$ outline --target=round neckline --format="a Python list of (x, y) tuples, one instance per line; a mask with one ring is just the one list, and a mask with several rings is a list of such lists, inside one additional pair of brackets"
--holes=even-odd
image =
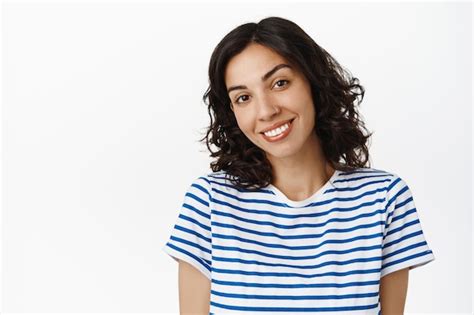
[(285, 203), (293, 207), (299, 207), (304, 206), (315, 200), (326, 191), (326, 190), (334, 181), (340, 172), (340, 171), (336, 169), (332, 175), (326, 183), (321, 187), (317, 191), (307, 198), (303, 200), (291, 200), (282, 192), (275, 186), (273, 184), (269, 184), (268, 187), (279, 199)]

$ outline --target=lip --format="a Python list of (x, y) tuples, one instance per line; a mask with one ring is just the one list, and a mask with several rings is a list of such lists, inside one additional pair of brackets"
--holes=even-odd
[(273, 137), (269, 137), (262, 133), (263, 138), (268, 142), (277, 142), (282, 140), (286, 138), (291, 132), (292, 131), (293, 123), (292, 123), (294, 119), (293, 119), (291, 120), (290, 121), (289, 128), (288, 128), (282, 133), (277, 136)]
[(271, 126), (261, 131), (260, 133), (263, 134), (268, 131), (272, 130), (284, 125), (289, 122), (293, 121), (295, 119), (293, 118), (287, 120), (275, 123)]

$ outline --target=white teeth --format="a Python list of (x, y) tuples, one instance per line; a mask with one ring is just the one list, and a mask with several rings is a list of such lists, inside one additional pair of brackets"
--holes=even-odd
[(286, 124), (273, 130), (264, 133), (264, 134), (269, 137), (273, 137), (278, 135), (285, 131), (285, 130), (289, 128), (289, 123), (286, 123)]

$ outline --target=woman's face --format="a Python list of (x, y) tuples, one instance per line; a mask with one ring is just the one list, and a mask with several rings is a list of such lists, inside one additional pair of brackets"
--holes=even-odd
[[(293, 67), (281, 56), (265, 46), (258, 44), (252, 43), (229, 61), (225, 73), (225, 81), (232, 108), (239, 127), (249, 140), (266, 152), (269, 159), (291, 157), (302, 152), (302, 148), (317, 142), (315, 133), (313, 131), (315, 123), (315, 112), (309, 83), (303, 74)], [(288, 129), (278, 136), (265, 135), (261, 132), (275, 125), (282, 125), (291, 120), (290, 124), (284, 127)]]

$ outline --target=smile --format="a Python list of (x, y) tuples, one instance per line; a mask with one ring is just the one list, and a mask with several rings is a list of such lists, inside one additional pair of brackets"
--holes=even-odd
[(262, 133), (263, 138), (269, 142), (274, 142), (279, 141), (287, 137), (290, 133), (292, 129), (292, 123), (294, 119), (289, 122), (279, 127), (264, 133)]

